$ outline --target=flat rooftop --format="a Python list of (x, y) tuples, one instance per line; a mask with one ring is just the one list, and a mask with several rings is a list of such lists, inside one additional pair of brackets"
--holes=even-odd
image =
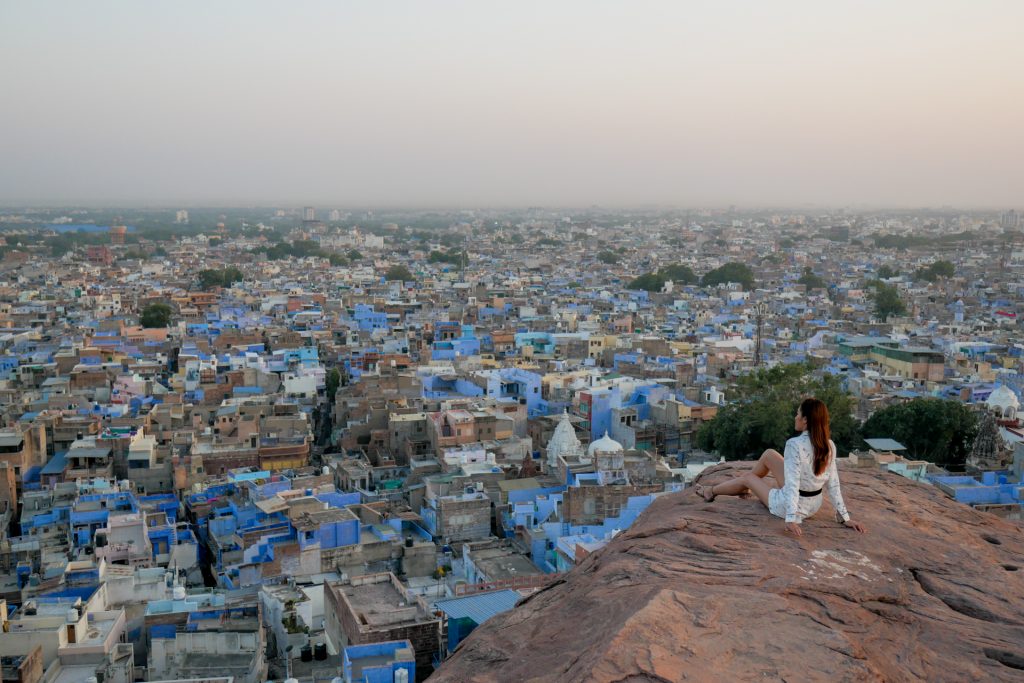
[(419, 608), (395, 588), (389, 580), (376, 583), (368, 583), (357, 585), (342, 584), (335, 588), (347, 601), (361, 627), (368, 629), (391, 629), (430, 621), (430, 619), (420, 615)]

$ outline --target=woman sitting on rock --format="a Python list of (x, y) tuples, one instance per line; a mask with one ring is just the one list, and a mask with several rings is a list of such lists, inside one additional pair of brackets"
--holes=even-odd
[[(821, 506), (823, 489), (827, 491), (839, 519), (848, 527), (863, 533), (867, 530), (862, 524), (851, 519), (843, 502), (835, 460), (836, 448), (830, 438), (829, 415), (826, 405), (818, 399), (808, 397), (800, 405), (795, 416), (794, 427), (801, 435), (787, 440), (784, 457), (772, 449), (766, 450), (750, 472), (714, 486), (700, 486), (698, 492), (709, 503), (718, 495), (741, 495), (749, 490), (767, 507), (772, 514), (785, 519), (787, 530), (799, 537), (802, 533), (800, 524), (803, 519), (815, 514)], [(764, 479), (769, 473), (775, 481), (771, 484)]]

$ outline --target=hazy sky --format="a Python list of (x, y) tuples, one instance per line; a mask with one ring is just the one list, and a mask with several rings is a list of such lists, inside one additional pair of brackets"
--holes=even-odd
[(648, 2), (640, 0), (390, 1), (190, 2), (0, 0), (0, 202), (133, 202), (186, 205), (233, 203), (352, 205), (800, 204), (1024, 206), (1024, 0), (965, 0)]

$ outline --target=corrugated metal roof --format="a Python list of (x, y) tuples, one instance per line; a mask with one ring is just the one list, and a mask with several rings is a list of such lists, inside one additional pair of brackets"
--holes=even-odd
[(864, 441), (873, 449), (877, 451), (893, 451), (906, 450), (906, 447), (894, 440), (889, 438), (871, 438)]
[(442, 600), (436, 603), (436, 607), (442, 610), (450, 619), (469, 618), (477, 624), (482, 624), (492, 617), (512, 609), (521, 596), (517, 591), (509, 589)]

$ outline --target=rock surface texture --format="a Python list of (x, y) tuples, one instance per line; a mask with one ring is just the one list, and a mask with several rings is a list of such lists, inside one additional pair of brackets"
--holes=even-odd
[[(477, 629), (429, 680), (439, 682), (598, 681), (607, 682), (674, 681), (1024, 681), (1024, 531), (1021, 526), (951, 501), (937, 490), (885, 472), (840, 468), (844, 496), (852, 515), (869, 527), (866, 536), (836, 524), (827, 501), (817, 515), (803, 523), (804, 536), (795, 538), (755, 500), (723, 496), (708, 505), (691, 490), (659, 498), (632, 527), (560, 580)], [(743, 472), (751, 463), (729, 463), (704, 472), (700, 481), (714, 483)]]

